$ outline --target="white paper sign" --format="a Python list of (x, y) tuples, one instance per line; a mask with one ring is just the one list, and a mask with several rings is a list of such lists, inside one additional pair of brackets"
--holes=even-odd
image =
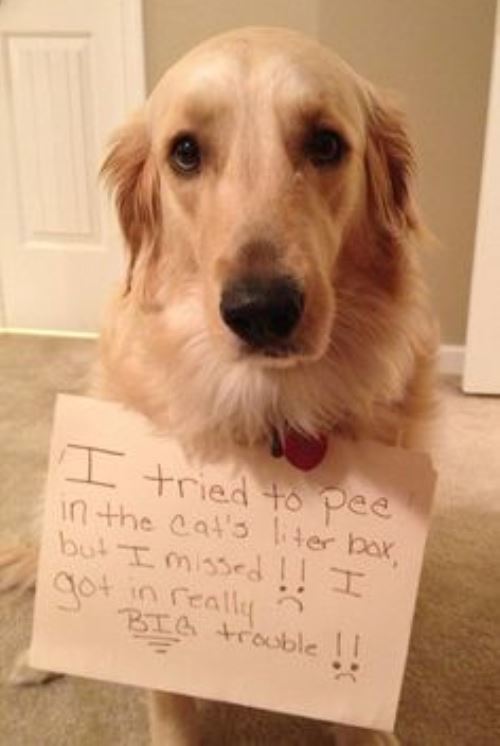
[(153, 435), (146, 421), (115, 404), (60, 395), (56, 410), (31, 653), (31, 664), (36, 667), (387, 730), (393, 729), (403, 674), (436, 474), (427, 455), (365, 442), (330, 441), (326, 459), (310, 473), (301, 472), (282, 459), (273, 459), (266, 449), (242, 450), (231, 464), (190, 464), (175, 441)]

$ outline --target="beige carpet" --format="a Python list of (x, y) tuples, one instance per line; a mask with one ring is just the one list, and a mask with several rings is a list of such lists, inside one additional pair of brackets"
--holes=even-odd
[[(443, 413), (434, 456), (440, 475), (436, 514), (428, 545), (397, 729), (404, 746), (500, 746), (500, 399), (462, 396), (455, 380), (443, 383)], [(66, 677), (42, 687), (14, 689), (3, 684), (16, 653), (29, 642), (31, 601), (29, 597), (15, 603), (0, 597), (0, 745), (5, 746), (141, 746), (148, 743), (142, 692), (137, 689)], [(21, 337), (0, 337), (0, 534), (15, 533), (26, 524), (31, 502), (35, 499), (43, 479), (53, 403), (57, 391), (82, 392), (86, 371), (95, 346), (91, 342)], [(241, 709), (210, 707), (204, 712), (205, 746), (322, 746), (333, 742), (314, 722), (260, 713), (242, 714)]]

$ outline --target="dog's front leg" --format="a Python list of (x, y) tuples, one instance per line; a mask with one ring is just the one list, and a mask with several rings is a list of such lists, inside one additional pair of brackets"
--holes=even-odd
[(199, 746), (199, 740), (198, 719), (195, 700), (191, 697), (159, 691), (150, 691), (149, 696), (149, 714), (152, 746)]

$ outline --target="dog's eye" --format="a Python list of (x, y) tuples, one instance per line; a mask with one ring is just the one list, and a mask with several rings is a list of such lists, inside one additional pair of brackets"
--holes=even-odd
[(201, 150), (196, 138), (191, 135), (182, 135), (175, 139), (171, 147), (169, 159), (170, 163), (175, 170), (182, 174), (191, 174), (199, 170), (201, 163)]
[(306, 154), (312, 164), (318, 167), (330, 165), (338, 163), (344, 155), (345, 149), (345, 145), (343, 140), (339, 134), (329, 129), (321, 128), (313, 131), (306, 140), (305, 147)]

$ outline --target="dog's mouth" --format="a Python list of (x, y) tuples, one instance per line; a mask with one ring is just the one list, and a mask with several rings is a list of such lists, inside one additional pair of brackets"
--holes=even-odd
[(300, 356), (301, 351), (297, 345), (290, 343), (285, 343), (277, 342), (273, 344), (268, 344), (261, 346), (252, 346), (248, 344), (241, 345), (241, 349), (244, 354), (255, 359), (260, 358), (264, 360), (275, 361), (289, 361)]

